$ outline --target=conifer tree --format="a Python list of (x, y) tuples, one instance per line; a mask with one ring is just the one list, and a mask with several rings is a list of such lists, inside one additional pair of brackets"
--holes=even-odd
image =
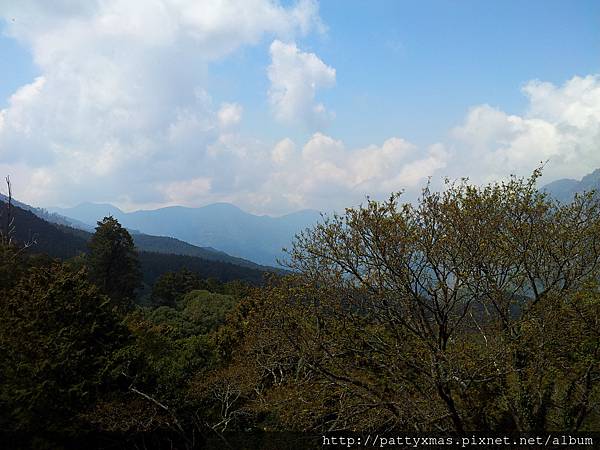
[(132, 237), (126, 229), (112, 216), (108, 216), (97, 223), (96, 231), (89, 244), (88, 266), (91, 280), (120, 307), (128, 307), (134, 299), (136, 289), (140, 286), (141, 278), (140, 265)]

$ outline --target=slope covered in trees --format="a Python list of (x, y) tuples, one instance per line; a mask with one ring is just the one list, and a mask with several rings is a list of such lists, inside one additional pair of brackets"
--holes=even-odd
[[(189, 270), (162, 273), (152, 285), (150, 307), (117, 308), (90, 275), (89, 261), (62, 263), (31, 257), (3, 239), (0, 248), (0, 290), (4, 301), (0, 306), (0, 360), (0, 424), (4, 430), (24, 431), (47, 442), (74, 438), (114, 439), (168, 444), (176, 448), (194, 448), (214, 438), (221, 449), (225, 432), (238, 431), (245, 445), (265, 431), (292, 431), (320, 435), (332, 432), (388, 433), (405, 431), (468, 435), (473, 432), (530, 433), (597, 431), (600, 425), (600, 200), (590, 192), (565, 205), (534, 189), (539, 172), (532, 177), (478, 187), (462, 182), (448, 185), (442, 194), (425, 189), (417, 204), (402, 204), (396, 194), (385, 202), (369, 201), (366, 205), (329, 218), (297, 237), (289, 255), (292, 273), (272, 278), (267, 286), (252, 287), (242, 283), (217, 283)], [(287, 444), (261, 443), (257, 448), (292, 448)]]
[[(29, 251), (39, 253), (43, 253), (56, 258), (66, 259), (87, 251), (87, 239), (90, 235), (86, 233), (82, 235), (78, 235), (66, 233), (64, 229), (37, 217), (34, 213), (17, 206), (12, 206), (12, 216), (14, 219), (15, 232), (14, 237), (18, 242), (31, 244)], [(7, 203), (0, 201), (0, 210), (5, 212)]]
[(175, 238), (164, 236), (154, 236), (134, 232), (132, 235), (135, 245), (140, 249), (147, 252), (177, 255), (196, 257), (206, 260), (232, 264), (245, 267), (261, 270), (273, 270), (272, 267), (263, 266), (244, 259), (231, 256), (226, 253), (207, 247), (199, 247), (180, 240)]
[(145, 283), (153, 284), (160, 275), (169, 271), (178, 271), (183, 269), (187, 269), (197, 273), (204, 278), (214, 278), (224, 282), (236, 280), (242, 280), (257, 284), (261, 284), (267, 272), (225, 262), (217, 261), (210, 261), (190, 256), (182, 255), (166, 254), (151, 252), (139, 252), (139, 258), (143, 268), (143, 277)]
[[(215, 253), (214, 259), (206, 259), (191, 255), (180, 255), (141, 251), (139, 255), (144, 281), (151, 285), (162, 273), (187, 268), (199, 273), (205, 278), (215, 278), (224, 282), (240, 279), (255, 283), (262, 283), (264, 271), (276, 269), (259, 266), (247, 261), (241, 260), (240, 265), (222, 261), (221, 259), (237, 261), (239, 259), (220, 255), (218, 251), (204, 252), (198, 248), (190, 245), (187, 249), (190, 253), (206, 254)], [(14, 205), (12, 210), (15, 226), (15, 239), (22, 243), (30, 243), (29, 252), (46, 254), (52, 257), (63, 259), (71, 258), (88, 251), (88, 242), (91, 238), (92, 234), (83, 230), (71, 228), (67, 226), (50, 223), (40, 218), (33, 213)], [(136, 244), (141, 241), (142, 245), (147, 244), (147, 248), (153, 248), (160, 247), (162, 242), (170, 239), (143, 235), (139, 237), (134, 234), (133, 237)], [(0, 208), (5, 208), (6, 203), (0, 202)], [(178, 241), (179, 248), (185, 244)], [(169, 244), (166, 249), (172, 248)]]
[[(242, 258), (234, 257), (222, 251), (209, 247), (202, 247), (168, 236), (157, 236), (145, 234), (135, 230), (129, 230), (138, 249), (150, 252), (198, 257), (210, 261), (219, 261), (252, 268), (272, 271), (273, 267), (263, 266)], [(95, 229), (96, 219), (92, 222), (93, 226), (73, 218), (54, 213), (13, 200), (12, 202), (15, 207), (32, 213), (43, 220), (55, 225), (62, 230), (88, 240)], [(89, 204), (92, 209), (89, 214), (101, 221), (107, 215), (118, 219), (123, 213), (119, 210), (109, 205), (99, 205)], [(7, 197), (0, 193), (0, 202), (6, 202)], [(106, 215), (98, 215), (98, 211), (105, 211)], [(85, 213), (82, 217), (89, 217)]]

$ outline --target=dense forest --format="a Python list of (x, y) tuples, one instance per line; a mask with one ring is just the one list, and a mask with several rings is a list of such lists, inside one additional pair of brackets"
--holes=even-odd
[[(16, 220), (17, 209), (2, 205), (0, 259), (0, 427), (13, 442), (34, 447), (122, 446), (191, 448), (206, 445), (224, 449), (229, 431), (247, 437), (232, 448), (287, 448), (255, 441), (266, 432), (330, 433), (406, 431), (447, 433), (494, 432), (588, 431), (600, 429), (600, 203), (592, 192), (578, 195), (570, 203), (560, 203), (535, 188), (540, 172), (527, 179), (515, 178), (477, 188), (466, 181), (450, 182), (441, 193), (425, 188), (416, 204), (402, 203), (398, 194), (383, 202), (375, 201), (324, 219), (320, 224), (298, 235), (288, 253), (289, 273), (273, 273), (262, 285), (249, 272), (252, 268), (222, 265), (206, 270), (191, 256), (168, 256), (137, 251), (132, 236), (112, 216), (100, 221), (90, 240), (72, 235), (68, 242), (59, 228), (39, 230), (32, 237), (25, 222)], [(35, 242), (49, 257), (32, 250)]]

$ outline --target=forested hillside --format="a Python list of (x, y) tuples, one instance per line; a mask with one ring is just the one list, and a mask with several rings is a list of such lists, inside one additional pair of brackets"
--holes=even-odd
[[(265, 271), (276, 271), (276, 269), (260, 266), (238, 258), (234, 258), (217, 251), (199, 248), (171, 238), (133, 234), (135, 245), (148, 250), (139, 252), (144, 282), (151, 284), (163, 273), (187, 268), (196, 272), (205, 278), (213, 278), (225, 282), (233, 280), (244, 280), (255, 284), (263, 281)], [(88, 242), (93, 234), (86, 231), (48, 222), (40, 218), (35, 214), (18, 206), (13, 206), (12, 211), (15, 231), (14, 238), (20, 243), (27, 246), (27, 252), (45, 254), (55, 258), (68, 259), (88, 252)], [(180, 251), (188, 255), (169, 254), (168, 251)], [(0, 202), (0, 208), (6, 209), (6, 203)], [(235, 264), (229, 261), (240, 262)]]
[(180, 240), (175, 238), (164, 236), (155, 236), (133, 232), (132, 234), (136, 247), (144, 251), (157, 253), (197, 257), (205, 260), (222, 262), (262, 270), (274, 270), (273, 267), (262, 266), (251, 261), (231, 256), (226, 253), (207, 247), (199, 247)]
[[(441, 193), (425, 189), (418, 204), (401, 203), (398, 194), (383, 202), (375, 201), (330, 218), (296, 237), (289, 255), (293, 272), (272, 277), (266, 285), (253, 287), (239, 280), (250, 269), (237, 266), (231, 273), (221, 270), (221, 277), (238, 281), (220, 282), (191, 262), (197, 258), (136, 252), (131, 234), (112, 216), (101, 220), (87, 245), (87, 255), (62, 262), (28, 256), (10, 227), (2, 229), (0, 272), (0, 346), (0, 425), (17, 444), (54, 446), (63, 441), (167, 445), (177, 448), (222, 447), (232, 431), (237, 433), (227, 445), (238, 448), (319, 448), (321, 444), (306, 437), (334, 432), (389, 433), (409, 430), (425, 433), (533, 433), (594, 431), (600, 427), (600, 200), (592, 193), (577, 196), (571, 203), (560, 203), (536, 189), (537, 170), (532, 177), (477, 187), (463, 181), (451, 184)], [(135, 302), (144, 276), (151, 287), (143, 307)], [(289, 435), (294, 442), (271, 442), (283, 431), (305, 434)], [(73, 252), (85, 241), (71, 237)]]
[[(36, 253), (43, 253), (55, 258), (66, 259), (76, 256), (87, 251), (87, 244), (90, 234), (85, 232), (69, 233), (67, 228), (58, 226), (41, 219), (32, 212), (17, 206), (13, 206), (11, 210), (11, 214), (14, 220), (14, 238), (22, 245), (27, 244), (29, 252)], [(0, 210), (4, 212), (2, 220), (6, 220), (6, 202), (0, 202)]]
[[(210, 261), (218, 261), (263, 270), (273, 270), (273, 267), (263, 266), (248, 260), (231, 256), (224, 252), (210, 247), (199, 247), (169, 236), (155, 236), (141, 233), (136, 230), (130, 230), (136, 245), (141, 250), (151, 252), (198, 257)], [(34, 207), (12, 199), (13, 206), (32, 213), (43, 220), (55, 225), (61, 230), (88, 240), (95, 226), (72, 218), (49, 212), (41, 208)], [(117, 218), (124, 213), (109, 205), (93, 205), (93, 209), (90, 213), (99, 220), (115, 212)], [(6, 202), (6, 196), (0, 193), (0, 202)], [(98, 215), (99, 207), (107, 213)], [(83, 216), (88, 218), (93, 216)]]

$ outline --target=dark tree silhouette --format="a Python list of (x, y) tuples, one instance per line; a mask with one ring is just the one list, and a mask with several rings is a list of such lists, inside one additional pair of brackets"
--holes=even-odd
[(88, 245), (89, 249), (88, 262), (90, 277), (93, 282), (120, 307), (127, 307), (131, 305), (136, 289), (140, 286), (141, 280), (140, 266), (137, 253), (131, 236), (127, 230), (121, 226), (117, 220), (110, 216), (98, 222), (98, 226)]

